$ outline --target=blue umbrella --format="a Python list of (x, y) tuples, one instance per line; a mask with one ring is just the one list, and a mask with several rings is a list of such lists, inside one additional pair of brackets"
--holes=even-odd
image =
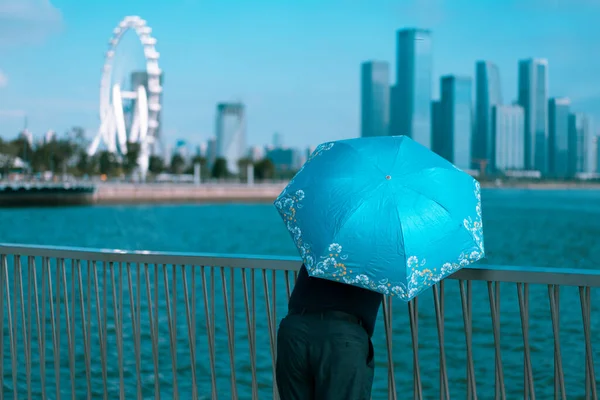
[(338, 141), (320, 144), (274, 203), (284, 221), (303, 260), (309, 275), (357, 286), (409, 301), (425, 289), (461, 268), (484, 257), (484, 248), (481, 213), (480, 186), (476, 180), (436, 154), (405, 136), (383, 136)]

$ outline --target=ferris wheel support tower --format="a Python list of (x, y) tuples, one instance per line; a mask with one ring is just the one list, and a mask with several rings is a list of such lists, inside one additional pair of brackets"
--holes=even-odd
[[(109, 50), (106, 52), (100, 87), (100, 126), (96, 136), (88, 148), (88, 155), (93, 156), (97, 151), (102, 141), (109, 152), (121, 155), (127, 155), (127, 143), (139, 143), (139, 156), (137, 161), (141, 176), (145, 180), (149, 165), (149, 159), (159, 143), (159, 116), (161, 109), (161, 96), (162, 92), (161, 77), (162, 72), (158, 63), (160, 55), (155, 49), (156, 39), (151, 36), (152, 30), (140, 16), (128, 16), (123, 19), (113, 31), (113, 35), (109, 41)], [(129, 30), (135, 31), (143, 47), (144, 51), (147, 80), (146, 85), (139, 85), (131, 91), (123, 91), (118, 83), (111, 86), (115, 52), (123, 35)], [(131, 120), (131, 125), (128, 133), (125, 120), (123, 100), (134, 100), (133, 116)]]

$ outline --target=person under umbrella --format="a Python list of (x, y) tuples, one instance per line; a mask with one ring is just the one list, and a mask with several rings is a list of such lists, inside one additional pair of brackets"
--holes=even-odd
[(298, 250), (303, 262), (289, 302), (288, 315), (280, 322), (277, 339), (276, 379), (281, 400), (304, 399), (370, 399), (374, 373), (374, 357), (371, 339), (384, 294), (408, 301), (455, 271), (484, 257), (480, 188), (478, 182), (439, 156), (404, 135), (343, 140), (319, 145), (274, 203)]

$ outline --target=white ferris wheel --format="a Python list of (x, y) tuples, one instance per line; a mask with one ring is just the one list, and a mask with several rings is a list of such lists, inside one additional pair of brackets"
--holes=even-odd
[[(139, 144), (139, 152), (138, 165), (142, 178), (145, 179), (149, 164), (149, 156), (155, 151), (158, 144), (159, 118), (161, 107), (161, 71), (158, 64), (159, 54), (155, 48), (156, 40), (151, 34), (152, 30), (140, 16), (126, 16), (113, 31), (113, 35), (109, 41), (109, 49), (106, 53), (100, 88), (100, 126), (96, 136), (88, 148), (88, 153), (91, 157), (96, 153), (101, 142), (106, 146), (107, 151), (115, 154), (126, 155), (128, 142)], [(129, 30), (133, 30), (137, 35), (143, 47), (145, 60), (145, 78), (143, 84), (139, 84), (130, 91), (122, 90), (119, 83), (112, 84), (112, 77), (115, 60), (115, 51), (123, 36)], [(129, 122), (125, 119), (124, 102), (128, 100), (133, 100), (133, 106)]]

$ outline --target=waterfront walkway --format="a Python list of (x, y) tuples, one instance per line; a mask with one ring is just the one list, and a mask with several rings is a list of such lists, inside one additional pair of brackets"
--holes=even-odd
[[(295, 259), (242, 257), (0, 245), (0, 321), (4, 334), (0, 336), (0, 384), (4, 398), (54, 399), (59, 398), (170, 398), (255, 399), (278, 398), (273, 378), (276, 353), (276, 327), (284, 312), (299, 262)], [(372, 399), (408, 398), (423, 399), (597, 398), (594, 358), (597, 350), (600, 322), (591, 300), (600, 284), (600, 274), (594, 271), (551, 270), (480, 265), (460, 271), (408, 304), (386, 298), (373, 341), (376, 349), (376, 377)]]

